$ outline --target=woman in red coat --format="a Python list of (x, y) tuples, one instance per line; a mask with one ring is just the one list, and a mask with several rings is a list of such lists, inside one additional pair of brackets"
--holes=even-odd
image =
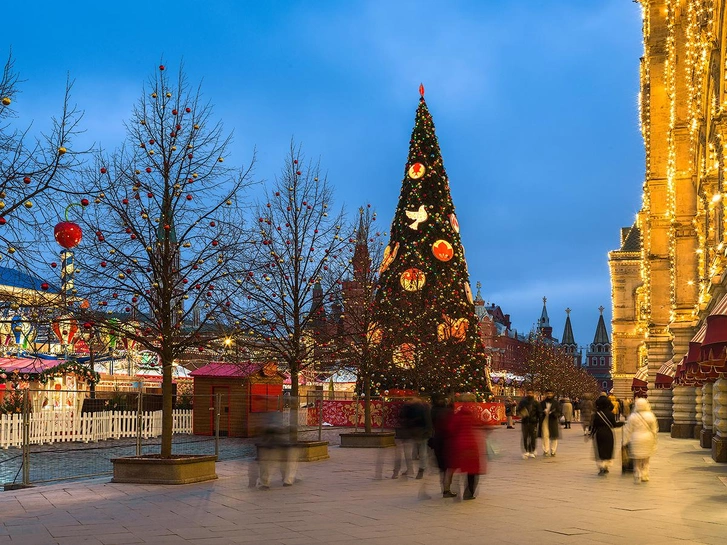
[(473, 410), (466, 402), (452, 418), (452, 441), (449, 459), (453, 470), (459, 470), (467, 475), (467, 488), (463, 496), (465, 500), (474, 500), (479, 475), (486, 473), (486, 464), (482, 460), (480, 454), (481, 450), (482, 436), (478, 428), (478, 423)]

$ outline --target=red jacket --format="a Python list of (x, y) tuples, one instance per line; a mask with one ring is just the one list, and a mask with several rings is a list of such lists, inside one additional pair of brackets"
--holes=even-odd
[(478, 429), (477, 421), (472, 411), (463, 406), (454, 416), (452, 420), (452, 436), (451, 447), (448, 459), (452, 469), (458, 469), (464, 473), (477, 474), (484, 474), (486, 470), (486, 462), (482, 459), (480, 448), (485, 448), (481, 433)]

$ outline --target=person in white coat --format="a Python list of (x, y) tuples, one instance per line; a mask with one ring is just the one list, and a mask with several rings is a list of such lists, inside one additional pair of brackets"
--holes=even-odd
[(649, 480), (649, 464), (650, 458), (656, 450), (657, 446), (658, 425), (657, 420), (651, 409), (649, 402), (646, 398), (637, 398), (623, 430), (623, 440), (634, 463), (633, 475), (635, 484)]

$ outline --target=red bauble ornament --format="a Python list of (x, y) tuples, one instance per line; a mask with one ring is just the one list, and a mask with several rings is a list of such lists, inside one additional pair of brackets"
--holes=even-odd
[(153, 197), (153, 193), (149, 192), (148, 191), (147, 196), (148, 198), (152, 198)]
[(25, 184), (30, 184), (31, 182), (31, 178), (27, 176), (23, 178), (23, 180)]
[(105, 267), (107, 266), (107, 262), (103, 261), (100, 263), (101, 267)]
[(191, 201), (193, 199), (192, 195), (189, 195), (189, 193), (186, 197), (187, 200)]
[(58, 244), (64, 248), (70, 249), (78, 245), (82, 238), (82, 230), (76, 223), (65, 221), (57, 224), (54, 229), (54, 235)]
[(144, 170), (148, 173), (151, 173), (152, 171), (151, 167), (148, 167)]
[(41, 289), (45, 291), (49, 289), (49, 284), (44, 282), (44, 283), (41, 284)]
[(178, 113), (179, 112), (175, 109), (173, 109), (172, 112), (172, 114), (176, 116)]
[(100, 169), (100, 173), (103, 174), (104, 174), (108, 171), (107, 170), (105, 167), (101, 167)]
[(189, 152), (188, 157), (190, 160), (193, 158), (193, 154), (191, 153), (190, 154)]
[(189, 113), (191, 112), (191, 108), (187, 107), (186, 109), (185, 107), (185, 111), (188, 113)]
[(218, 241), (217, 240), (213, 240), (212, 242), (212, 246), (216, 246), (218, 245)]
[(213, 221), (210, 222), (210, 227), (215, 227), (216, 225), (217, 224)]
[(4, 217), (0, 217), (0, 225), (4, 225), (8, 222), (7, 221)]
[(50, 264), (52, 268), (56, 268), (57, 267), (57, 263), (55, 262), (53, 262)]
[(125, 197), (122, 201), (122, 202), (124, 205), (128, 205), (129, 204), (129, 200), (126, 198)]
[(296, 171), (296, 174), (300, 176), (302, 174), (301, 171)]
[(81, 205), (84, 206), (84, 207), (89, 205), (89, 200), (85, 198), (81, 200)]
[(83, 326), (86, 329), (90, 329), (92, 327), (92, 323), (90, 322), (85, 322)]
[(161, 71), (165, 70), (165, 66), (164, 65), (160, 65), (159, 68), (160, 72)]

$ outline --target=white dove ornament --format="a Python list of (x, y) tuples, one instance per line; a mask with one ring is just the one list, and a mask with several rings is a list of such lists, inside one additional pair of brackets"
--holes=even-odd
[(409, 219), (414, 220), (412, 224), (409, 225), (410, 228), (414, 230), (418, 230), (418, 225), (426, 221), (428, 217), (425, 206), (421, 205), (417, 211), (406, 211), (406, 214)]

